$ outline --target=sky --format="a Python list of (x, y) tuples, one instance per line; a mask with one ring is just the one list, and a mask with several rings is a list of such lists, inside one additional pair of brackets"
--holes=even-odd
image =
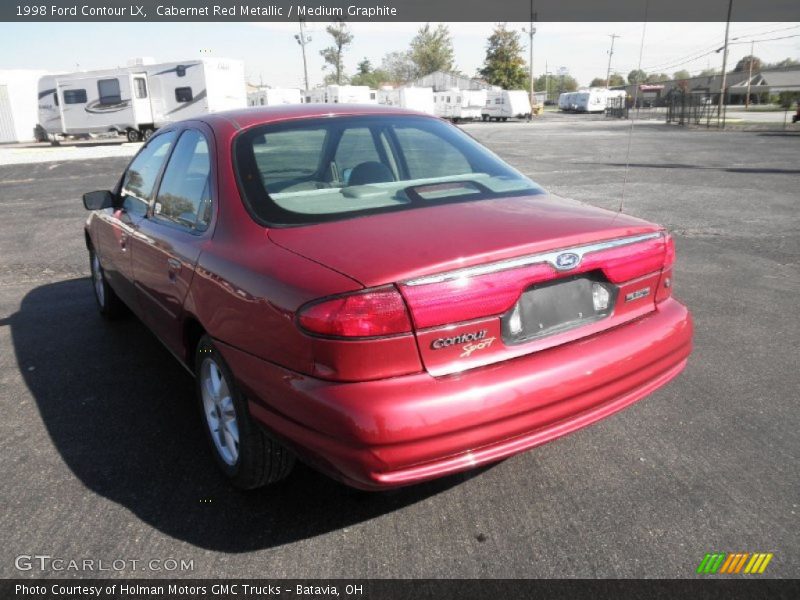
[[(298, 25), (290, 22), (221, 23), (0, 23), (0, 69), (40, 69), (52, 72), (67, 72), (124, 66), (131, 57), (153, 57), (157, 62), (180, 61), (207, 55), (244, 60), (248, 82), (276, 87), (303, 87), (302, 55), (294, 38)], [(721, 68), (722, 54), (714, 52), (724, 41), (725, 23), (539, 23), (534, 39), (534, 73), (537, 77), (546, 69), (554, 74), (563, 67), (584, 86), (596, 77), (605, 77), (611, 33), (617, 34), (611, 70), (625, 75), (640, 64), (645, 71), (671, 73), (683, 68), (694, 74), (706, 68)], [(775, 62), (788, 57), (800, 59), (800, 23), (731, 23), (729, 62), (731, 67), (742, 57), (750, 53), (750, 40), (756, 40), (754, 54), (766, 62)], [(421, 23), (371, 23), (349, 23), (354, 39), (345, 59), (346, 72), (355, 74), (357, 65), (365, 56), (377, 67), (386, 53), (407, 48)], [(473, 76), (483, 62), (487, 38), (495, 23), (450, 23), (457, 70)], [(307, 49), (310, 85), (320, 84), (324, 76), (319, 51), (331, 42), (324, 23), (309, 23), (312, 40)], [(521, 30), (527, 23), (508, 23), (509, 28)], [(522, 36), (527, 61), (528, 36)]]

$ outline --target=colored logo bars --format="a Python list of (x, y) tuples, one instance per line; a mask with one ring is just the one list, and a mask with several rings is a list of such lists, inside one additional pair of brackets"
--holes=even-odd
[(773, 553), (707, 553), (695, 571), (699, 574), (763, 574), (767, 566), (773, 557)]

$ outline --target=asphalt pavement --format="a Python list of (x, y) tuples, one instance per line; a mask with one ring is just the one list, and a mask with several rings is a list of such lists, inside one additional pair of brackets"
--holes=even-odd
[[(123, 157), (0, 166), (0, 446), (1, 462), (0, 576), (377, 577), (691, 577), (706, 552), (773, 552), (767, 576), (800, 577), (800, 418), (797, 405), (800, 388), (800, 216), (800, 137), (795, 133), (686, 130), (655, 123), (630, 124), (593, 119), (544, 119), (535, 123), (466, 124), (465, 129), (512, 164), (555, 193), (666, 224), (676, 237), (675, 293), (695, 313), (696, 347), (685, 372), (669, 385), (626, 410), (591, 427), (491, 467), (399, 491), (375, 494), (352, 491), (303, 466), (279, 486), (247, 493), (234, 491), (213, 468), (203, 437), (190, 378), (136, 318), (106, 324), (95, 312), (83, 239), (81, 193), (112, 186), (128, 159)], [(68, 572), (16, 568), (20, 555), (127, 562), (121, 570)], [(152, 570), (144, 561), (171, 559), (192, 564), (184, 571)]]

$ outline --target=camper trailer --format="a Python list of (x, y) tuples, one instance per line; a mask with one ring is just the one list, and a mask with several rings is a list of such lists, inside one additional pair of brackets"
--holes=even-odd
[(455, 88), (448, 90), (434, 93), (434, 104), (435, 114), (440, 117), (451, 120), (455, 122), (465, 120), (480, 119), (482, 110), (486, 104), (487, 90), (464, 90)]
[(306, 103), (330, 103), (353, 104), (377, 104), (377, 91), (371, 89), (367, 86), (337, 85), (329, 85), (315, 88), (305, 92), (305, 99)]
[(269, 106), (291, 104), (301, 104), (304, 99), (301, 90), (296, 88), (261, 88), (247, 94), (248, 106), (252, 107), (261, 106)]
[(574, 94), (574, 99), (572, 102), (572, 110), (577, 112), (594, 113), (604, 112), (606, 108), (608, 99), (610, 95), (609, 90), (602, 88), (592, 88), (588, 89), (580, 90)]
[(42, 77), (39, 81), (39, 123), (50, 135), (74, 135), (113, 132), (126, 135), (129, 141), (147, 139), (154, 130), (166, 124), (199, 115), (247, 106), (243, 61), (209, 58), (189, 61), (155, 64), (142, 64), (107, 70), (81, 72)]
[(531, 116), (532, 109), (527, 91), (521, 90), (490, 90), (486, 92), (486, 101), (481, 112), (482, 119), (485, 121), (490, 120), (505, 121), (509, 118), (527, 118)]
[(559, 110), (566, 112), (573, 110), (572, 105), (573, 99), (575, 95), (575, 92), (564, 92), (559, 95), (558, 106)]
[(378, 104), (398, 107), (430, 114), (434, 114), (434, 96), (432, 88), (428, 87), (404, 87), (400, 88), (384, 87), (377, 91), (377, 98)]

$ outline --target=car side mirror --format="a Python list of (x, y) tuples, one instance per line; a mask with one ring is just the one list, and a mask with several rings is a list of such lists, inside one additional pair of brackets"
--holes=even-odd
[(88, 210), (99, 210), (107, 208), (112, 208), (114, 205), (114, 196), (109, 190), (100, 190), (87, 193), (83, 195), (83, 201), (84, 207)]

